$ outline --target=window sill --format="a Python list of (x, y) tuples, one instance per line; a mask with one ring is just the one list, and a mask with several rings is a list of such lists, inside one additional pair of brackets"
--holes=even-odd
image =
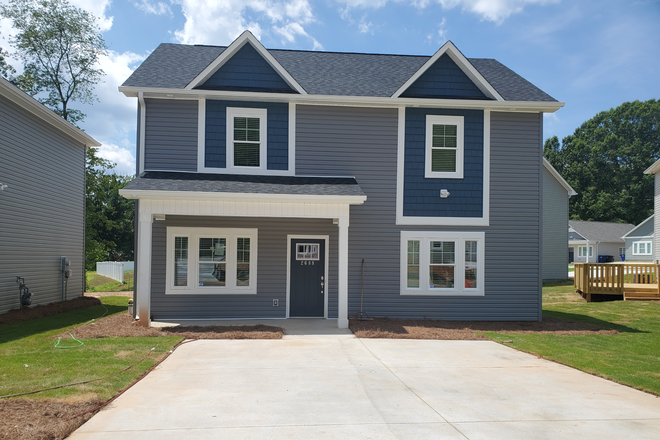
[(224, 290), (220, 291), (202, 290), (166, 290), (165, 294), (168, 295), (255, 295), (258, 293), (256, 291), (238, 290)]
[(482, 291), (460, 291), (452, 289), (447, 289), (447, 291), (421, 291), (405, 290), (400, 293), (401, 296), (462, 296), (485, 296), (485, 293)]

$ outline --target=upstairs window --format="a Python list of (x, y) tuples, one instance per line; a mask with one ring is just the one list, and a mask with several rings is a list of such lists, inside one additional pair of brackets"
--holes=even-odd
[(229, 168), (237, 168), (247, 170), (266, 169), (266, 133), (267, 109), (237, 108), (227, 107), (227, 163)]
[(426, 122), (426, 141), (425, 178), (463, 178), (464, 138), (464, 118), (461, 116), (451, 116), (427, 115)]

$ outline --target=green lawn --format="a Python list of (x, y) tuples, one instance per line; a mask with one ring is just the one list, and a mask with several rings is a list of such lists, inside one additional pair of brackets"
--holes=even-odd
[(544, 283), (543, 294), (543, 315), (592, 323), (607, 329), (616, 329), (621, 333), (617, 335), (562, 336), (543, 334), (488, 334), (492, 339), (501, 343), (506, 340), (513, 340), (507, 345), (626, 385), (655, 394), (660, 396), (660, 302), (646, 301), (617, 301), (594, 303), (585, 303), (575, 291), (572, 282)]
[(111, 292), (134, 291), (134, 271), (124, 271), (124, 285), (112, 279), (98, 274), (94, 271), (86, 271), (86, 291), (91, 292)]
[[(143, 358), (151, 349), (156, 347), (148, 358), (127, 371), (118, 374), (111, 379), (25, 396), (34, 399), (75, 397), (109, 399), (131, 383), (151, 367), (180, 341), (182, 337), (167, 337), (151, 338), (147, 337), (83, 339), (84, 346), (68, 349), (56, 349), (57, 338), (52, 339), (67, 329), (80, 325), (103, 315), (108, 308), (107, 315), (127, 312), (127, 297), (104, 297), (105, 307), (101, 305), (35, 320), (0, 326), (0, 395), (7, 395), (108, 376)], [(78, 345), (68, 338), (59, 344), (65, 346)]]

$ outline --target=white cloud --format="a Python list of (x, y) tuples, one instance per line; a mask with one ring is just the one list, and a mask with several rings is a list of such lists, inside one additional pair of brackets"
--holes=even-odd
[(111, 4), (111, 0), (69, 0), (71, 4), (87, 11), (97, 17), (101, 32), (107, 31), (111, 29), (113, 22), (113, 16), (108, 17), (105, 15)]
[(360, 21), (358, 25), (358, 30), (359, 28), (360, 33), (369, 33), (373, 34), (373, 25), (371, 21), (367, 21), (366, 16), (363, 16)]
[(126, 175), (131, 175), (135, 174), (136, 166), (135, 158), (131, 151), (125, 148), (112, 144), (103, 144), (100, 148), (99, 146), (97, 153), (99, 157), (106, 159), (115, 164), (116, 164), (115, 171), (117, 174)]
[(173, 16), (172, 10), (168, 4), (163, 2), (153, 2), (149, 0), (141, 0), (138, 2), (133, 1), (133, 4), (136, 8), (141, 10), (146, 13), (150, 14), (159, 15), (166, 15)]
[(427, 35), (427, 39), (429, 43), (436, 44), (436, 43), (441, 45), (445, 43), (447, 40), (446, 36), (448, 31), (445, 29), (446, 21), (446, 17), (443, 17), (442, 21), (438, 24), (438, 28), (437, 35), (438, 39), (437, 42), (435, 41), (436, 35), (432, 34)]
[(315, 49), (321, 47), (320, 43), (305, 31), (304, 25), (314, 22), (311, 4), (306, 0), (171, 0), (180, 5), (186, 20), (183, 28), (175, 31), (175, 37), (178, 42), (186, 44), (203, 44), (224, 45), (229, 44), (245, 30), (250, 30), (259, 40), (263, 35), (271, 33), (283, 37), (283, 43), (294, 43), (298, 37), (309, 39)]

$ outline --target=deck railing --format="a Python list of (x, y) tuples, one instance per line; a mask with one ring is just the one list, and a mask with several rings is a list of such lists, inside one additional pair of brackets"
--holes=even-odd
[(624, 294), (624, 283), (627, 288), (635, 288), (629, 285), (636, 285), (639, 287), (645, 287), (640, 285), (648, 285), (648, 287), (654, 287), (658, 286), (658, 275), (660, 271), (660, 267), (658, 264), (636, 263), (574, 263), (574, 285), (577, 290), (586, 295), (595, 294)]

